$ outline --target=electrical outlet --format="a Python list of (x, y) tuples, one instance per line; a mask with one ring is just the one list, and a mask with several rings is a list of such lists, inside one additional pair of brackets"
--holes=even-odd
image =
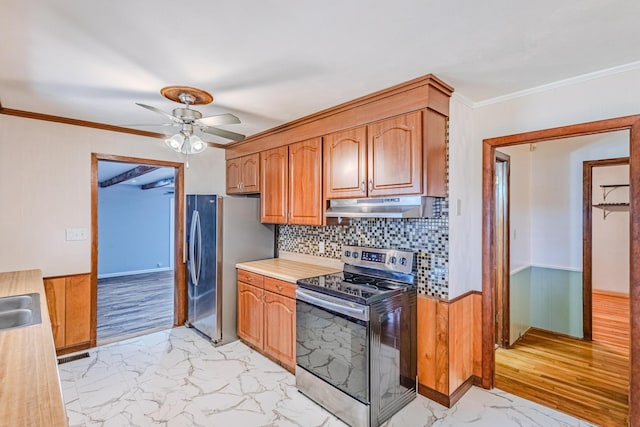
[(66, 232), (65, 236), (67, 241), (78, 241), (87, 240), (89, 237), (89, 230), (85, 228), (69, 228), (65, 230)]
[(321, 241), (318, 245), (318, 251), (320, 254), (324, 254), (325, 252), (325, 243)]

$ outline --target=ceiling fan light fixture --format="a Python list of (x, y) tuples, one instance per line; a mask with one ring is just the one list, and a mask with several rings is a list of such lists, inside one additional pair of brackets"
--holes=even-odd
[(203, 142), (203, 140), (197, 136), (192, 134), (189, 138), (188, 154), (195, 154), (199, 153), (203, 151), (207, 148), (207, 144)]
[(173, 150), (177, 152), (182, 152), (182, 150), (183, 144), (185, 139), (183, 134), (182, 133), (178, 133), (176, 134), (170, 138), (165, 140), (165, 143)]

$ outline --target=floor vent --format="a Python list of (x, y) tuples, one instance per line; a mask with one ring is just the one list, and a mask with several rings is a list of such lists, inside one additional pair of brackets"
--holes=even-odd
[(58, 364), (62, 364), (81, 359), (90, 357), (88, 352), (84, 352), (84, 353), (79, 354), (66, 357), (62, 357), (58, 359)]

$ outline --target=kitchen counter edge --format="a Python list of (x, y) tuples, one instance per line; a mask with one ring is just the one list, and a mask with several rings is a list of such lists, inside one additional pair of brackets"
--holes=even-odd
[(28, 426), (69, 427), (61, 387), (56, 354), (41, 270), (29, 270), (0, 273), (0, 297), (32, 293), (38, 293), (40, 297), (41, 323), (36, 325), (13, 329), (0, 332), (0, 349), (4, 349), (0, 364), (0, 397), (0, 425)]
[(293, 283), (300, 279), (322, 275), (335, 273), (343, 271), (342, 269), (300, 262), (288, 259), (277, 258), (237, 263), (236, 268), (273, 278)]

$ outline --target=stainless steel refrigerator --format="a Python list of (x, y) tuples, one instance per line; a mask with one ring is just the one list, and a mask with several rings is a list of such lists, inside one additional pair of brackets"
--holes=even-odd
[(260, 223), (260, 199), (247, 197), (223, 197), (215, 195), (187, 195), (186, 236), (187, 242), (186, 249), (188, 304), (187, 326), (195, 328), (217, 345), (224, 344), (237, 339), (236, 328), (237, 304), (236, 299), (237, 289), (235, 263), (274, 257), (274, 226)]

